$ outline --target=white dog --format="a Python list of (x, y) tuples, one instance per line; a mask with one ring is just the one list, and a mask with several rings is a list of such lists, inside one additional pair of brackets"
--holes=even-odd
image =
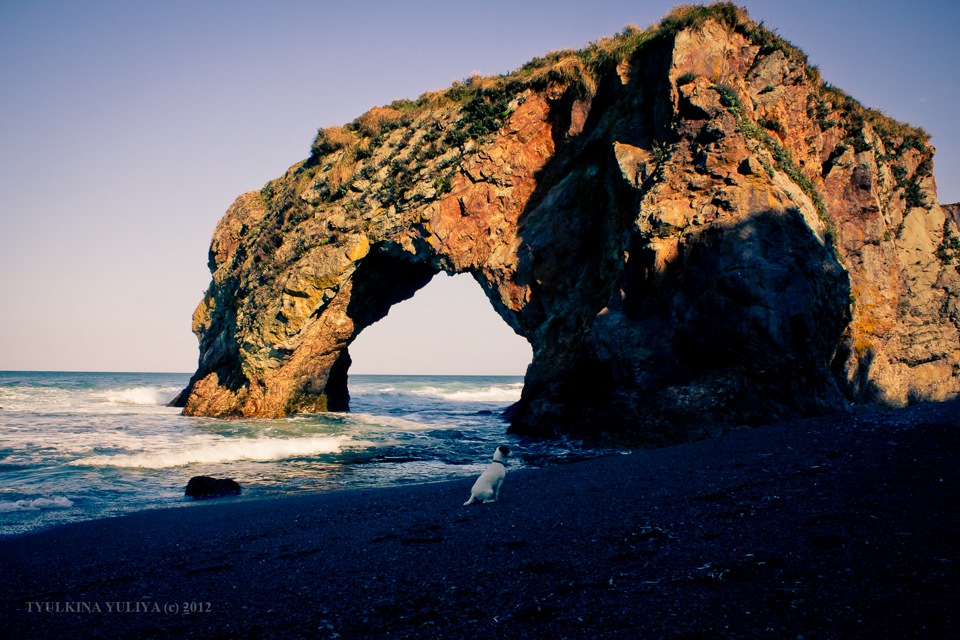
[(496, 501), (505, 476), (505, 464), (501, 458), (511, 455), (507, 446), (498, 446), (493, 455), (493, 461), (473, 485), (470, 498), (464, 505), (469, 505), (479, 500), (484, 503)]

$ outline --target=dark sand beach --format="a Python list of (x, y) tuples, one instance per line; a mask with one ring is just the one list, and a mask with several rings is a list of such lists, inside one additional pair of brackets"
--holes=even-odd
[(472, 480), (271, 500), (213, 501), (196, 508), (176, 508), (66, 526), (0, 541), (2, 637), (393, 638), (932, 638), (960, 637), (960, 404), (947, 402), (891, 411), (870, 410), (768, 426), (703, 442), (508, 474), (499, 503), (464, 507)]

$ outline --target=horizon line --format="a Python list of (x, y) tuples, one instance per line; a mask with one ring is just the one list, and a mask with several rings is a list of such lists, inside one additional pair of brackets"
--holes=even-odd
[[(0, 369), (0, 373), (67, 373), (132, 374), (159, 374), (192, 376), (193, 372), (161, 371), (133, 370), (100, 370), (66, 369)], [(525, 373), (386, 373), (348, 372), (348, 377), (352, 375), (383, 376), (436, 376), (467, 377), (471, 376), (478, 377), (506, 376), (513, 377), (525, 377)]]

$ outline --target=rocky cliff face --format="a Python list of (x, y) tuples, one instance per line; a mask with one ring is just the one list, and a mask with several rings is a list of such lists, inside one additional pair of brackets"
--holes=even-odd
[(472, 274), (501, 317), (534, 347), (521, 401), (510, 410), (511, 430), (529, 434), (615, 434), (660, 444), (697, 438), (784, 415), (841, 408), (849, 402), (905, 403), (951, 397), (959, 391), (957, 229), (937, 204), (928, 135), (868, 109), (822, 81), (800, 51), (754, 23), (732, 4), (681, 8), (645, 32), (632, 28), (583, 50), (553, 53), (506, 76), (470, 79), (447, 90), (372, 110), (346, 126), (319, 131), (310, 156), (259, 191), (240, 196), (217, 225), (209, 255), (213, 281), (193, 318), (200, 343), (200, 366), (179, 401), (191, 415), (261, 416), (348, 409), (349, 345), (358, 334), (441, 272)]
[(955, 225), (960, 227), (960, 203), (955, 203), (953, 204), (943, 204), (941, 207), (947, 219)]

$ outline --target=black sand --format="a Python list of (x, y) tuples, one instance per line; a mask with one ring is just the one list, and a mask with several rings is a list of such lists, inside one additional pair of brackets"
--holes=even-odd
[(5, 638), (83, 637), (456, 638), (960, 638), (960, 404), (950, 403), (883, 412), (871, 411), (770, 426), (701, 443), (508, 474), (500, 503), (463, 507), (472, 480), (267, 501), (216, 501), (198, 508), (164, 510), (68, 526), (0, 541), (3, 610), (0, 633)]

